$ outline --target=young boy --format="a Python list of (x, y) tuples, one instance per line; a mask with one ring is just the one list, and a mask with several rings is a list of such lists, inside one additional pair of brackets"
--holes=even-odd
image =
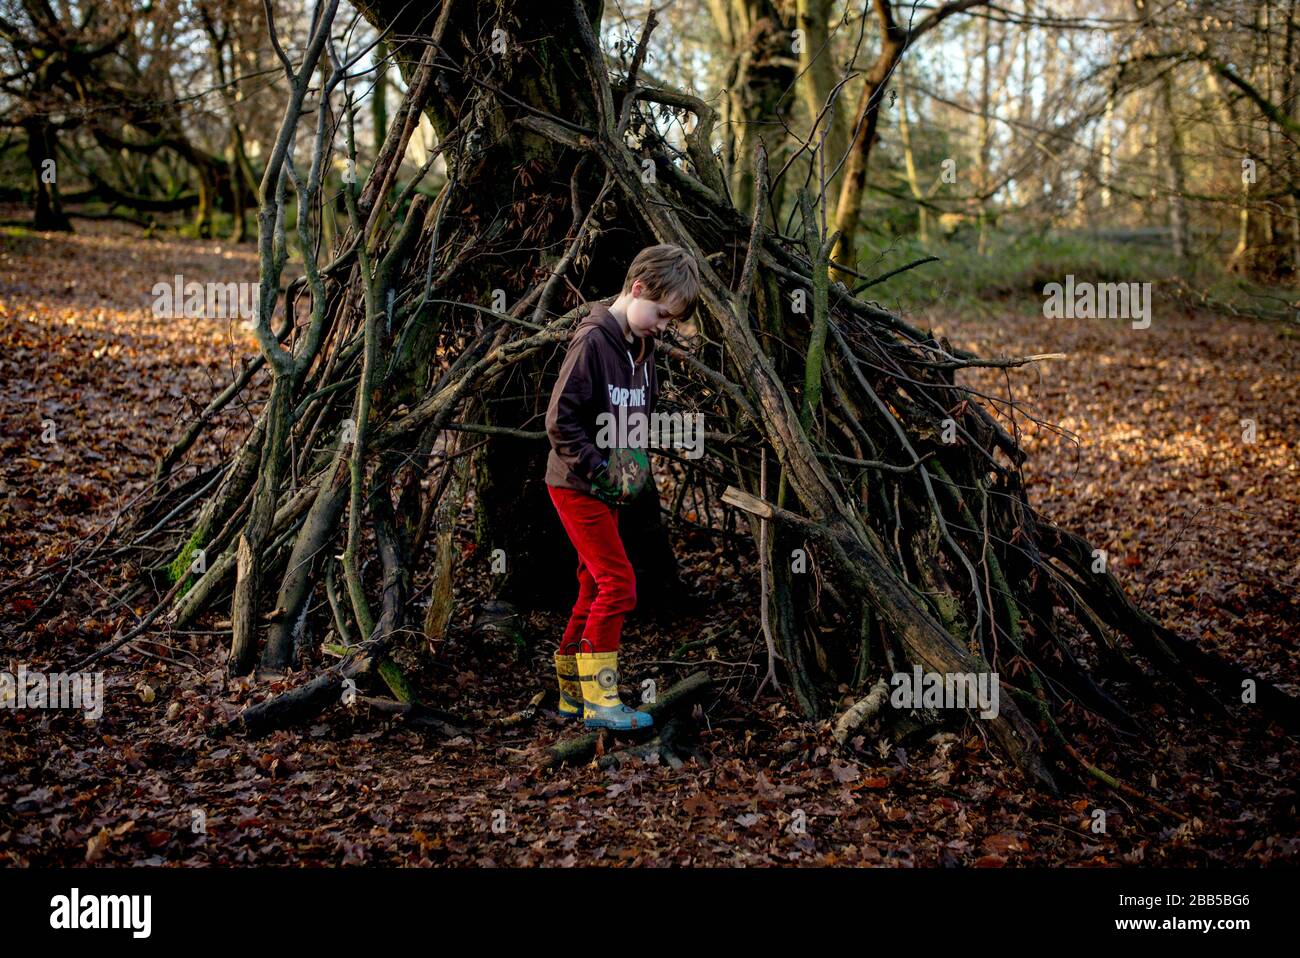
[(561, 521), (578, 554), (579, 594), (555, 657), (560, 693), (560, 715), (583, 718), (587, 727), (623, 730), (651, 728), (653, 717), (621, 702), (617, 661), (623, 617), (636, 606), (635, 577), (618, 532), (617, 507), (632, 500), (651, 479), (648, 457), (638, 442), (620, 446), (617, 437), (636, 435), (635, 420), (641, 416), (646, 437), (659, 392), (654, 360), (654, 336), (693, 311), (699, 290), (698, 264), (686, 250), (667, 244), (642, 249), (629, 267), (620, 296), (608, 307), (595, 302), (572, 336), (547, 408), (546, 428), (552, 446), (544, 479)]

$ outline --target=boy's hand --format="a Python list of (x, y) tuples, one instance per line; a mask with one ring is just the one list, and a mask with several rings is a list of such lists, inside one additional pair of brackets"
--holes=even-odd
[(608, 460), (604, 459), (594, 474), (591, 482), (593, 495), (608, 505), (615, 506), (620, 504), (619, 490), (608, 474)]
[(643, 448), (618, 448), (611, 451), (609, 456), (592, 476), (592, 494), (608, 504), (615, 506), (627, 504), (639, 495), (647, 483), (652, 481), (647, 453)]

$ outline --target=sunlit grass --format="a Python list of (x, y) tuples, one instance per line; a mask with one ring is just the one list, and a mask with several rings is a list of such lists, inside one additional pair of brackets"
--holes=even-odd
[(999, 312), (1010, 306), (1018, 311), (1041, 306), (1046, 283), (1061, 283), (1071, 274), (1081, 283), (1152, 283), (1155, 296), (1200, 306), (1202, 296), (1209, 308), (1291, 322), (1300, 321), (1300, 290), (1293, 286), (1273, 286), (1227, 271), (1224, 255), (1206, 251), (1181, 263), (1166, 246), (1145, 242), (1124, 242), (1094, 234), (1080, 232), (1045, 234), (991, 233), (984, 252), (980, 254), (974, 233), (920, 243), (916, 238), (902, 238), (864, 250), (862, 272), (875, 277), (927, 256), (939, 256), (939, 261), (917, 266), (866, 290), (863, 295), (892, 307), (910, 310), (942, 306), (985, 312), (990, 302), (997, 302)]

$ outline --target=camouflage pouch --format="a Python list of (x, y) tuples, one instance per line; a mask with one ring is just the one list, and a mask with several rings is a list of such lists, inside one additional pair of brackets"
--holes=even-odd
[(592, 493), (609, 505), (624, 505), (633, 500), (646, 485), (650, 477), (650, 465), (646, 449), (621, 447), (610, 450), (607, 466), (594, 477), (592, 484)]

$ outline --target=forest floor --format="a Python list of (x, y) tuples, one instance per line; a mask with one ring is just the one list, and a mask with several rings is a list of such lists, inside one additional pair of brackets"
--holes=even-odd
[[(757, 865), (761, 864), (926, 866), (1298, 864), (1297, 743), (1244, 704), (1223, 721), (1192, 715), (1167, 688), (1168, 709), (1130, 688), (1109, 686), (1150, 728), (1146, 738), (1123, 742), (1073, 711), (1064, 722), (1084, 755), (1186, 820), (1063, 768), (1061, 798), (1030, 789), (970, 727), (901, 744), (865, 739), (859, 748), (835, 748), (826, 723), (801, 722), (787, 699), (752, 697), (764, 661), (751, 562), (733, 571), (707, 537), (674, 532), (684, 578), (704, 600), (667, 626), (632, 615), (624, 635), (625, 676), (666, 686), (700, 667), (720, 681), (696, 714), (701, 760), (537, 770), (520, 756), (573, 732), (542, 711), (526, 725), (491, 730), (485, 721), (518, 711), (550, 676), (550, 653), (563, 616), (532, 615), (525, 649), (470, 629), (486, 576), (461, 579), (451, 638), (420, 676), (423, 700), (466, 719), (470, 732), (449, 737), (341, 704), (305, 727), (254, 740), (213, 730), (267, 690), (265, 682), (223, 683), (224, 638), (216, 614), (185, 633), (158, 633), (104, 660), (106, 710), (92, 723), (71, 712), (0, 709), (0, 862), (8, 864)], [(963, 316), (936, 306), (912, 319), (984, 354), (1067, 353), (1067, 358), (1009, 373), (1009, 382), (1038, 418), (1073, 434), (1026, 427), (1032, 502), (1106, 551), (1125, 586), (1171, 627), (1297, 693), (1297, 623), (1300, 619), (1300, 392), (1295, 329), (1157, 305), (1149, 330), (1112, 320), (1044, 320), (1037, 299), (996, 301)], [(255, 347), (235, 323), (154, 318), (152, 287), (175, 276), (223, 282), (256, 280), (254, 251), (213, 241), (142, 238), (131, 226), (80, 225), (74, 236), (0, 232), (0, 589), (94, 532), (148, 486), (153, 460), (167, 445), (181, 413), (191, 414)], [(78, 569), (44, 608), (53, 582), (6, 592), (0, 600), (0, 670), (55, 668), (100, 646), (149, 607), (117, 608), (108, 588), (130, 570)], [(236, 409), (196, 455), (209, 462), (241, 436), (250, 412)], [(1008, 381), (992, 372), (970, 380), (995, 393)], [(673, 650), (699, 636), (711, 642), (677, 660)]]

